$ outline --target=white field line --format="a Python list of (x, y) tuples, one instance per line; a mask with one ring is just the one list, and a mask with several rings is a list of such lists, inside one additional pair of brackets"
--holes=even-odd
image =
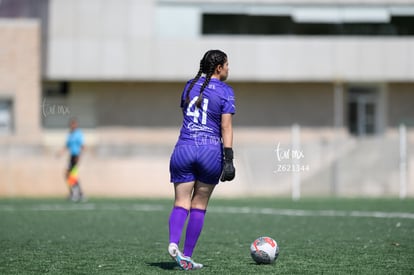
[[(263, 208), (241, 207), (224, 207), (212, 206), (208, 208), (208, 212), (213, 213), (236, 214), (256, 214), (263, 215), (286, 216), (313, 216), (336, 217), (354, 217), (377, 218), (393, 218), (414, 219), (414, 213), (400, 212), (361, 211), (322, 210), (309, 210), (287, 209)], [(162, 205), (150, 204), (134, 204), (130, 205), (114, 204), (105, 204), (81, 203), (79, 204), (41, 204), (28, 207), (18, 207), (11, 205), (0, 205), (0, 212), (33, 211), (37, 212), (38, 211), (135, 211), (146, 212), (169, 211), (170, 207), (166, 207)]]
[(281, 216), (316, 216), (339, 217), (358, 217), (381, 218), (397, 218), (414, 219), (414, 213), (394, 212), (365, 211), (351, 211), (329, 210), (308, 210), (286, 209), (262, 208), (238, 207), (212, 207), (207, 211), (212, 212), (224, 213), (251, 214), (261, 214)]

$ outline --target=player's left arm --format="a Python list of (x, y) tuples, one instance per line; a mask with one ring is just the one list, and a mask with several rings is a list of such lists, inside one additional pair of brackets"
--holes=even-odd
[(232, 114), (225, 113), (227, 114), (222, 114), (221, 125), (223, 145), (224, 161), (222, 174), (221, 181), (230, 181), (234, 179), (235, 175), (235, 168), (233, 164), (233, 137), (232, 118)]
[(221, 128), (222, 132), (223, 146), (226, 148), (232, 148), (233, 146), (233, 135), (232, 118), (232, 114), (222, 114), (221, 121)]
[(233, 90), (229, 86), (225, 86), (227, 87), (224, 91), (224, 96), (222, 97), (221, 124), (222, 137), (223, 141), (223, 146), (226, 148), (232, 148), (233, 146), (233, 135), (232, 118), (236, 111), (235, 104), (235, 98)]

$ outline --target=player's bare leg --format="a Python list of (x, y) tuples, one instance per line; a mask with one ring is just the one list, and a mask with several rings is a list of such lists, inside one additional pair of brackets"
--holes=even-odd
[(194, 186), (191, 202), (191, 204), (187, 227), (186, 232), (186, 237), (184, 247), (184, 256), (189, 258), (188, 266), (191, 266), (191, 269), (199, 269), (203, 267), (203, 265), (199, 263), (194, 262), (191, 258), (195, 247), (202, 230), (204, 224), (204, 220), (208, 203), (215, 186), (216, 185), (207, 184), (197, 181)]
[(189, 210), (191, 206), (191, 202), (192, 198), (193, 190), (195, 186), (195, 182), (193, 180), (192, 182), (180, 183), (174, 184), (175, 196), (174, 207), (181, 207), (185, 209)]
[(191, 200), (192, 192), (195, 182), (178, 183), (174, 184), (175, 197), (174, 206), (171, 212), (169, 222), (169, 236), (170, 242), (168, 247), (168, 251), (170, 255), (178, 264), (183, 270), (189, 267), (188, 260), (181, 252), (178, 247), (180, 240), (181, 234), (188, 216), (189, 211), (191, 204)]
[(197, 181), (194, 186), (194, 189), (191, 201), (191, 208), (206, 210), (207, 208), (208, 203), (212, 193), (216, 185), (203, 183), (204, 182)]
[[(191, 255), (183, 255), (178, 247), (179, 239), (189, 213), (190, 215), (186, 233), (186, 243), (189, 248), (190, 246), (191, 254), (202, 228), (206, 208), (211, 194), (214, 189), (214, 185), (209, 185), (198, 182), (189, 182), (185, 183), (175, 184), (175, 198), (174, 207), (171, 213), (170, 220), (170, 243), (168, 249), (170, 255), (178, 263), (181, 268), (186, 270), (195, 269), (199, 269), (203, 267), (203, 265), (195, 262), (191, 259)], [(197, 223), (201, 221), (201, 225)]]

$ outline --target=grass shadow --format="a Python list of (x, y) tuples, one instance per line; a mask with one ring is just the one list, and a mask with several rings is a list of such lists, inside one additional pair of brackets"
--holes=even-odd
[(147, 265), (153, 267), (157, 267), (161, 269), (168, 270), (172, 270), (180, 268), (178, 266), (175, 262), (153, 262), (151, 263), (147, 263)]

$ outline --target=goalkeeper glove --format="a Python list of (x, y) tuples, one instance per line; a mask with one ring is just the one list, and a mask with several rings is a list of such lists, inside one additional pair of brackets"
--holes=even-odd
[(220, 180), (224, 182), (225, 181), (230, 181), (234, 179), (235, 175), (235, 168), (233, 164), (233, 152), (232, 148), (225, 147), (224, 150), (224, 162), (222, 174)]

